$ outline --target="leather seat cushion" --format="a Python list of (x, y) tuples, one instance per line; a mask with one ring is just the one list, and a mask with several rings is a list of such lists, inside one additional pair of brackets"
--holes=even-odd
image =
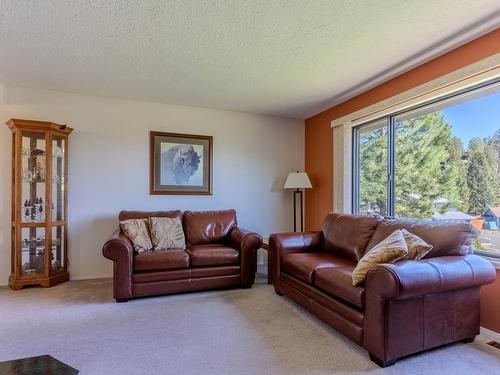
[(354, 287), (352, 281), (352, 274), (354, 267), (349, 267), (324, 268), (316, 270), (314, 277), (314, 284), (318, 289), (333, 297), (344, 301), (360, 308), (364, 308), (364, 297), (365, 291), (364, 287)]
[(184, 230), (187, 244), (191, 245), (214, 244), (223, 242), (229, 234), (233, 228), (237, 226), (236, 210), (231, 210), (209, 211), (184, 211)]
[(283, 255), (281, 259), (281, 269), (285, 272), (307, 283), (312, 284), (315, 271), (319, 269), (330, 267), (355, 267), (354, 262), (343, 258), (326, 253), (318, 252), (316, 253), (295, 253)]
[(189, 268), (189, 256), (187, 252), (183, 250), (165, 250), (161, 251), (149, 251), (137, 254), (134, 257), (134, 270), (138, 272), (151, 271), (181, 269)]
[(324, 247), (326, 251), (335, 255), (350, 259), (356, 262), (360, 260), (365, 253), (366, 247), (378, 225), (383, 218), (380, 216), (368, 216), (330, 213), (325, 219), (322, 225), (322, 231), (325, 243)]
[(239, 264), (239, 252), (233, 248), (222, 244), (208, 244), (204, 245), (192, 245), (187, 250), (190, 256), (192, 266), (205, 266), (228, 265), (235, 265)]

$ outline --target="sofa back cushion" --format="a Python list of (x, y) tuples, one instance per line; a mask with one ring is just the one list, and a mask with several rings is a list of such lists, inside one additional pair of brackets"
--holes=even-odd
[(377, 228), (367, 247), (368, 251), (385, 238), (398, 229), (405, 229), (411, 233), (416, 235), (434, 247), (424, 258), (458, 255), (465, 255), (471, 252), (471, 243), (477, 236), (479, 232), (475, 227), (468, 223), (457, 223), (429, 221), (421, 221), (405, 219), (384, 219)]
[(365, 253), (366, 247), (379, 223), (383, 218), (379, 216), (368, 216), (330, 213), (325, 219), (322, 225), (322, 229), (325, 245), (325, 251), (329, 252), (335, 255), (340, 256), (358, 262)]
[(140, 219), (154, 217), (165, 217), (174, 219), (177, 218), (182, 221), (183, 214), (181, 210), (167, 211), (124, 211), (119, 212), (119, 220), (122, 221), (130, 219)]
[(237, 226), (236, 210), (225, 210), (221, 211), (185, 211), (183, 224), (187, 245), (195, 245), (224, 242), (224, 240), (231, 230)]

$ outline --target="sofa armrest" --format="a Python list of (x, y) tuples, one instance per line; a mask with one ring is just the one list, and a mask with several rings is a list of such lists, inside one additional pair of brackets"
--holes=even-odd
[(269, 239), (269, 259), (272, 276), (272, 282), (277, 293), (280, 294), (280, 281), (281, 257), (285, 254), (311, 252), (321, 251), (323, 244), (323, 237), (322, 232), (317, 231), (315, 232), (293, 232), (272, 234)]
[(415, 261), (402, 261), (390, 264), (384, 264), (373, 267), (368, 273), (366, 281), (366, 293), (375, 295), (383, 299), (404, 299), (427, 294), (470, 288), (492, 283), (495, 279), (496, 271), (490, 262), (476, 255), (468, 255), (466, 256), (450, 256), (431, 258)]
[(229, 234), (229, 244), (240, 252), (241, 280), (241, 285), (244, 287), (251, 287), (255, 280), (256, 252), (262, 245), (262, 238), (259, 234), (239, 228), (233, 228)]
[(478, 256), (468, 255), (464, 256), (449, 256), (397, 262), (392, 264), (377, 265), (368, 272), (365, 291), (365, 309), (363, 327), (363, 345), (377, 362), (388, 364), (403, 356), (455, 341), (469, 339), (479, 333), (480, 311), (480, 286), (494, 281), (496, 272), (491, 263)]
[(318, 251), (321, 249), (323, 241), (322, 232), (318, 231), (316, 232), (296, 232), (272, 234), (269, 240), (269, 246), (272, 253), (278, 255), (278, 258), (285, 253), (290, 253), (313, 252)]
[(120, 230), (116, 229), (110, 236), (105, 243), (102, 250), (103, 255), (107, 258), (114, 261), (119, 261), (125, 258), (127, 259), (133, 257), (133, 245), (129, 238), (122, 234)]
[(117, 229), (108, 239), (103, 246), (102, 252), (105, 257), (113, 261), (113, 280), (114, 298), (118, 300), (125, 300), (132, 297), (132, 287), (131, 282), (133, 270), (133, 258), (134, 250), (133, 245), (130, 240)]

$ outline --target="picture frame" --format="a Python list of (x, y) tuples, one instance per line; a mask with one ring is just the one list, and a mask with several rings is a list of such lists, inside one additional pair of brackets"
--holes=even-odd
[(212, 180), (213, 136), (150, 131), (150, 195), (212, 195)]

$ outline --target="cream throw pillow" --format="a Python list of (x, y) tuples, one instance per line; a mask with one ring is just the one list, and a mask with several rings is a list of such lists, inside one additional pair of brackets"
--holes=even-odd
[(134, 248), (137, 253), (141, 253), (152, 249), (153, 248), (151, 240), (149, 235), (148, 224), (148, 219), (127, 219), (129, 220), (120, 221), (120, 226), (125, 235), (133, 242)]
[(402, 258), (408, 254), (408, 248), (406, 244), (404, 236), (401, 230), (397, 230), (376, 245), (361, 258), (358, 263), (352, 274), (353, 285), (356, 286), (362, 284), (366, 278), (368, 271), (373, 267), (379, 264), (386, 263), (392, 263)]
[(151, 238), (153, 246), (155, 250), (176, 249), (186, 249), (184, 234), (181, 221), (177, 218), (155, 217), (151, 217), (150, 220)]
[(424, 240), (408, 231), (405, 229), (401, 229), (403, 235), (408, 248), (408, 254), (402, 260), (420, 260), (428, 253), (432, 250), (433, 246), (426, 243)]

